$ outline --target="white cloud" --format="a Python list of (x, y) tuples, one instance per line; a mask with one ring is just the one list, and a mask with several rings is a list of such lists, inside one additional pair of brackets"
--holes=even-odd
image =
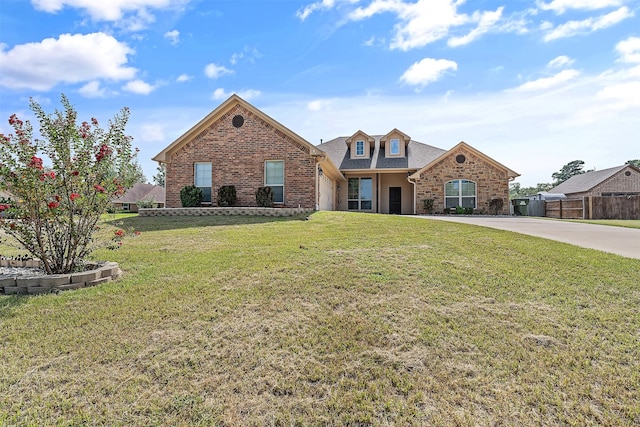
[(217, 88), (212, 95), (212, 99), (217, 100), (224, 100), (230, 97), (234, 92), (239, 96), (247, 101), (258, 97), (261, 95), (261, 91), (257, 90), (249, 89), (244, 91), (232, 92), (227, 92), (222, 88)]
[(192, 79), (192, 76), (191, 76), (187, 74), (182, 74), (175, 80), (180, 83), (186, 82)]
[(318, 0), (300, 9), (296, 12), (296, 16), (302, 21), (306, 20), (311, 14), (317, 11), (330, 10), (337, 6), (341, 3), (356, 3), (360, 0)]
[(550, 30), (544, 37), (544, 41), (549, 41), (562, 38), (570, 37), (581, 34), (586, 34), (609, 27), (618, 23), (623, 20), (634, 16), (634, 13), (625, 6), (607, 14), (594, 18), (590, 18), (580, 21), (569, 21)]
[(400, 80), (410, 85), (425, 86), (438, 80), (449, 70), (457, 71), (457, 64), (453, 61), (442, 59), (425, 58), (420, 61), (415, 63), (409, 67), (401, 77)]
[(328, 110), (331, 105), (332, 101), (327, 99), (317, 99), (319, 100), (314, 100), (309, 102), (307, 105), (307, 109), (310, 111), (315, 111)]
[(157, 88), (155, 86), (151, 85), (139, 79), (138, 79), (127, 82), (122, 88), (124, 90), (133, 93), (138, 94), (147, 95)]
[(216, 79), (224, 75), (233, 73), (233, 70), (227, 69), (226, 67), (217, 65), (218, 64), (211, 63), (206, 66), (204, 71), (206, 76), (213, 79)]
[(580, 110), (574, 115), (574, 121), (578, 124), (585, 124), (594, 123), (599, 121), (614, 120), (628, 112), (636, 110), (640, 115), (640, 99), (637, 95), (640, 91), (640, 66), (636, 66), (631, 68), (618, 71), (608, 71), (597, 77), (594, 81), (600, 88), (587, 106), (587, 107)]
[(259, 51), (255, 48), (250, 48), (252, 47), (245, 46), (241, 52), (233, 53), (229, 60), (232, 65), (236, 65), (240, 60), (244, 59), (244, 61), (253, 64), (256, 60), (262, 56)]
[(80, 88), (78, 91), (83, 97), (90, 98), (100, 98), (105, 97), (106, 93), (106, 89), (101, 87), (100, 81), (95, 80), (90, 82), (89, 82)]
[(550, 61), (547, 65), (548, 68), (560, 68), (573, 64), (574, 60), (568, 57), (568, 56), (563, 55), (557, 57)]
[(504, 7), (500, 7), (495, 11), (479, 12), (475, 12), (473, 16), (473, 20), (478, 23), (477, 27), (467, 34), (467, 35), (459, 37), (451, 37), (448, 41), (448, 46), (455, 47), (471, 43), (482, 35), (492, 30), (501, 18)]
[(628, 39), (621, 41), (616, 45), (615, 49), (620, 55), (619, 61), (629, 63), (640, 63), (640, 37), (629, 37)]
[(165, 141), (164, 125), (156, 123), (148, 123), (142, 125), (139, 132), (138, 139), (143, 142), (160, 142)]
[(61, 34), (58, 39), (52, 38), (45, 39), (38, 43), (29, 43), (15, 46), (8, 51), (0, 50), (0, 85), (14, 89), (27, 89), (45, 91), (61, 83), (71, 84), (99, 79), (122, 80), (133, 78), (137, 72), (136, 68), (126, 66), (128, 57), (135, 52), (124, 43), (119, 42), (112, 36), (100, 32), (89, 34)]
[(471, 29), (466, 35), (450, 37), (449, 46), (461, 46), (472, 42), (482, 35), (493, 30), (502, 30), (513, 31), (512, 26), (499, 27), (498, 24), (502, 17), (503, 6), (493, 11), (476, 11), (471, 15), (459, 13), (457, 9), (464, 2), (453, 0), (419, 0), (415, 2), (409, 2), (397, 0), (375, 0), (365, 7), (358, 7), (348, 15), (349, 20), (359, 21), (383, 13), (391, 13), (397, 16), (398, 21), (394, 28), (394, 35), (390, 45), (390, 49), (399, 49), (405, 51), (423, 46), (449, 36), (452, 28), (475, 23), (475, 28)]
[(180, 32), (177, 30), (171, 30), (173, 31), (166, 32), (164, 35), (165, 38), (169, 40), (172, 45), (174, 45), (178, 44)]
[(581, 10), (595, 10), (610, 7), (619, 7), (624, 2), (621, 0), (553, 0), (548, 3), (538, 0), (536, 3), (538, 7), (542, 10), (555, 12), (557, 14), (562, 14), (570, 9)]
[(82, 9), (95, 21), (121, 21), (126, 15), (131, 13), (135, 15), (140, 22), (145, 22), (149, 23), (149, 18), (153, 23), (153, 16), (147, 11), (150, 9), (165, 10), (164, 9), (174, 10), (178, 9), (187, 4), (189, 0), (30, 0), (35, 8), (50, 13), (55, 13), (59, 12), (66, 7)]
[(537, 91), (549, 89), (560, 86), (574, 79), (580, 75), (580, 71), (573, 69), (566, 69), (568, 70), (563, 70), (556, 74), (550, 77), (546, 77), (531, 81), (525, 83), (515, 89), (517, 91), (525, 92), (530, 91)]

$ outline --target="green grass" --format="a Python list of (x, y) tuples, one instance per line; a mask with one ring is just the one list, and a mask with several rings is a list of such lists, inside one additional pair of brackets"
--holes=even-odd
[(640, 228), (640, 220), (570, 220), (573, 222), (578, 222), (595, 224), (613, 226), (632, 228)]
[(0, 297), (0, 425), (217, 425), (221, 426), (304, 425), (638, 425), (640, 421), (640, 261), (526, 236), (468, 225), (396, 216), (320, 212), (310, 216), (310, 221), (243, 217), (124, 218), (123, 222), (143, 232), (141, 236), (127, 240), (121, 251), (99, 251), (95, 257), (119, 262), (126, 275), (121, 280), (90, 289), (35, 297)]

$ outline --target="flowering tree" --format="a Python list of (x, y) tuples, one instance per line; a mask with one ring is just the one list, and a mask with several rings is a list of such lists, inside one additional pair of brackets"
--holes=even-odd
[[(34, 138), (31, 123), (20, 120), (14, 113), (8, 120), (15, 133), (7, 135), (0, 134), (0, 189), (12, 194), (9, 203), (0, 203), (0, 228), (12, 237), (34, 257), (40, 259), (47, 274), (69, 273), (80, 269), (88, 255), (95, 249), (94, 234), (98, 229), (97, 222), (113, 197), (123, 194), (133, 183), (136, 152), (131, 145), (132, 138), (124, 134), (129, 112), (126, 107), (110, 121), (107, 130), (100, 128), (97, 120), (93, 117), (89, 123), (76, 124), (77, 114), (67, 98), (62, 94), (61, 101), (65, 111), (57, 111), (52, 115), (46, 114), (38, 103), (31, 99), (30, 107), (39, 121), (42, 139)], [(113, 237), (117, 244), (125, 233), (119, 229)]]

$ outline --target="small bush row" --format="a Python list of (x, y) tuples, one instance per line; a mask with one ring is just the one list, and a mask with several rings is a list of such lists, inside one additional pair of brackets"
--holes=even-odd
[[(203, 200), (204, 195), (202, 189), (193, 185), (183, 187), (180, 192), (180, 196), (182, 207), (199, 207)], [(227, 185), (219, 187), (216, 201), (218, 207), (231, 207), (236, 205), (237, 201), (237, 195), (235, 186), (231, 185)], [(270, 186), (260, 187), (255, 191), (256, 202), (259, 207), (273, 207), (274, 201), (274, 194)]]

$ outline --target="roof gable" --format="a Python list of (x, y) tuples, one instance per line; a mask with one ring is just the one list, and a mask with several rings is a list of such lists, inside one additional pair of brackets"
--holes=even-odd
[(166, 162), (169, 153), (173, 152), (185, 145), (195, 137), (204, 131), (222, 117), (238, 106), (242, 107), (258, 117), (299, 144), (307, 149), (312, 156), (323, 154), (316, 147), (286, 127), (270, 117), (237, 95), (235, 93), (191, 128), (179, 137), (163, 150), (151, 159), (161, 163)]
[(410, 142), (411, 138), (406, 134), (402, 132), (396, 128), (394, 128), (394, 129), (385, 135), (380, 138), (380, 147), (384, 147), (386, 142), (391, 136), (396, 135), (400, 136), (401, 138), (404, 142), (405, 146)]
[(415, 179), (420, 178), (420, 175), (444, 159), (458, 153), (463, 150), (466, 150), (481, 158), (488, 163), (499, 169), (506, 171), (509, 178), (514, 178), (521, 175), (505, 166), (478, 150), (463, 141), (462, 141), (449, 150), (443, 153), (438, 157), (433, 160), (411, 175), (410, 178)]
[(346, 138), (345, 142), (348, 146), (352, 141), (359, 140), (360, 137), (361, 139), (365, 141), (370, 143), (374, 143), (376, 139), (372, 137), (367, 134), (361, 130), (359, 130), (350, 137)]

